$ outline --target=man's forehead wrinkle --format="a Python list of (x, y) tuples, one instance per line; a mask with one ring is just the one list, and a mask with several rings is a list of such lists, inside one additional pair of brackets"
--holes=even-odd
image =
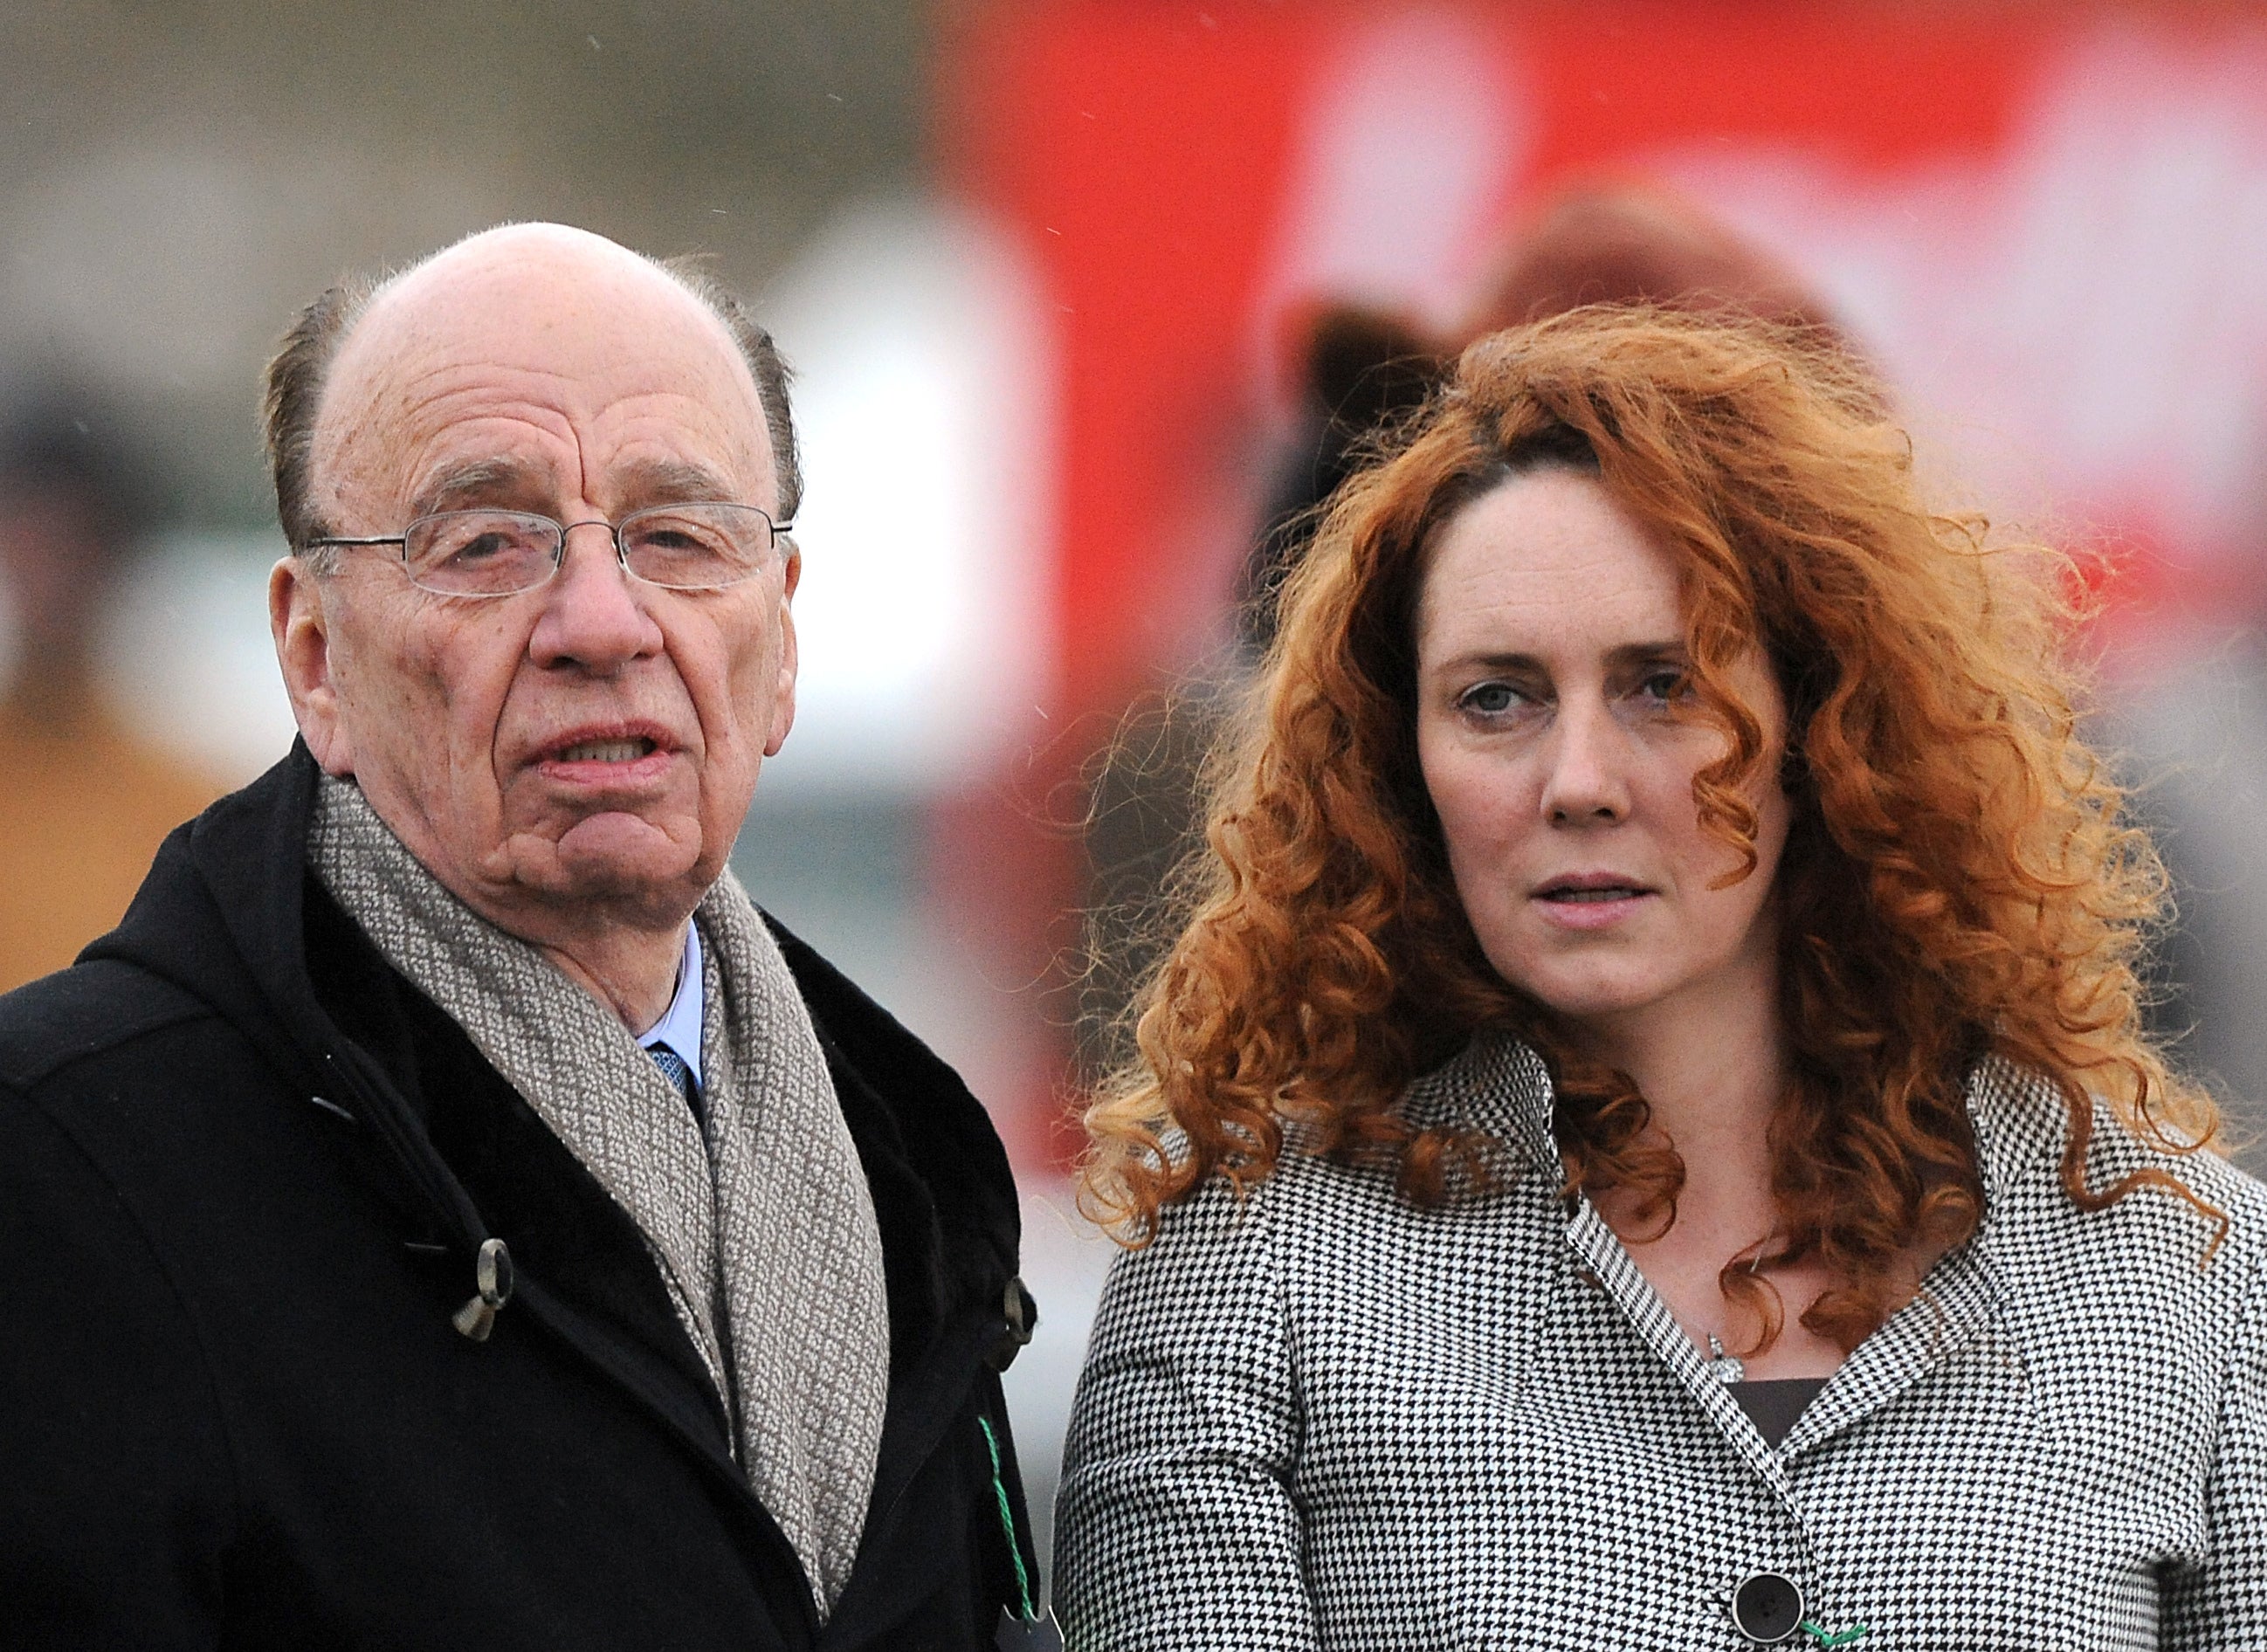
[(617, 513), (648, 504), (701, 499), (733, 499), (760, 494), (769, 480), (758, 453), (719, 426), (714, 444), (696, 443), (701, 452), (682, 452), (686, 421), (658, 411), (649, 417), (664, 430), (649, 437), (628, 437), (602, 459), (572, 424), (559, 427), (559, 446), (512, 443), (514, 417), (486, 415), (477, 419), (441, 422), (427, 441), (406, 444), (400, 476), (378, 479), (412, 516), (483, 504), (554, 513), (577, 491), (602, 509)]
[[(621, 382), (620, 363), (562, 363), (515, 359), (499, 349), (478, 356), (461, 350), (437, 349), (424, 360), (395, 360), (381, 373), (365, 376), (358, 386), (367, 415), (396, 416), (416, 422), (455, 418), (468, 398), (488, 403), (499, 412), (514, 407), (557, 418), (654, 416), (730, 423), (760, 418), (759, 406), (730, 380), (710, 378), (710, 393), (693, 393), (671, 370), (682, 364), (664, 351), (654, 353), (649, 383)], [(357, 398), (346, 394), (337, 398), (337, 411), (345, 412)]]
[[(501, 405), (469, 385), (444, 395), (418, 397), (398, 387), (363, 398), (361, 407), (339, 407), (331, 442), (318, 439), (316, 459), (324, 490), (336, 504), (358, 503), (363, 510), (388, 510), (407, 508), (430, 495), (456, 473), (480, 466), (510, 465), (524, 481), (554, 480), (559, 465), (544, 451), (547, 444), (575, 444), (574, 417), (536, 399)], [(530, 442), (529, 430), (539, 430), (542, 439)]]
[(437, 349), (424, 360), (396, 356), (385, 371), (370, 377), (365, 396), (371, 410), (410, 420), (447, 413), (447, 408), (468, 397), (492, 400), (498, 407), (517, 405), (530, 410), (547, 409), (572, 415), (584, 400), (584, 376), (572, 371)]
[[(682, 334), (671, 340), (666, 329), (622, 315), (605, 327), (569, 327), (559, 317), (533, 313), (486, 315), (476, 313), (457, 317), (444, 326), (424, 318), (407, 326), (370, 321), (341, 349), (333, 374), (331, 400), (345, 403), (357, 388), (367, 397), (408, 404), (469, 384), (481, 387), (516, 385), (571, 403), (581, 396), (586, 382), (620, 371), (621, 339), (630, 334), (653, 338), (654, 373), (658, 376), (687, 358)], [(709, 363), (729, 371), (730, 357)]]

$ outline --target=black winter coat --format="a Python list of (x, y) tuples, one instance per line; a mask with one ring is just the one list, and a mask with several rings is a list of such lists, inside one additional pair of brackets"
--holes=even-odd
[[(171, 836), (122, 925), (65, 971), (0, 998), (0, 1646), (50, 1648), (990, 1648), (1004, 1606), (1021, 1613), (1036, 1572), (997, 1372), (1029, 1329), (1009, 1166), (983, 1112), (951, 1071), (811, 951), (782, 933), (873, 1192), (887, 1269), (892, 1368), (875, 1494), (854, 1575), (822, 1630), (793, 1553), (732, 1462), (723, 1414), (634, 1223), (447, 1018), (389, 967), (304, 868), (316, 768), (304, 750)], [(507, 1245), (515, 1286), (482, 1342), (451, 1324), (475, 1292), (476, 1255), (492, 1235)]]

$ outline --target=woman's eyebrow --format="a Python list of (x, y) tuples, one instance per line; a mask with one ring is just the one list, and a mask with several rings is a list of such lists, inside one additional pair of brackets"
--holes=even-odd
[(1547, 668), (1539, 657), (1525, 652), (1475, 650), (1452, 657), (1442, 662), (1437, 670), (1456, 674), (1475, 670), (1511, 674), (1547, 674)]
[[(1478, 670), (1511, 673), (1548, 673), (1550, 668), (1541, 657), (1529, 652), (1512, 650), (1493, 651), (1481, 650), (1455, 656), (1443, 662), (1440, 669), (1450, 672)], [(1682, 637), (1669, 640), (1618, 644), (1608, 650), (1605, 657), (1610, 669), (1666, 661), (1682, 664), (1689, 661), (1690, 650)]]
[(1666, 662), (1682, 664), (1690, 663), (1690, 650), (1685, 641), (1679, 637), (1663, 641), (1624, 644), (1610, 650), (1607, 657), (1610, 665), (1621, 666)]

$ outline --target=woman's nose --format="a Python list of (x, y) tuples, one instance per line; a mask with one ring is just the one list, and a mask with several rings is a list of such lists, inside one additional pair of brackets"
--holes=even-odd
[(1603, 708), (1562, 705), (1552, 731), (1551, 753), (1541, 799), (1544, 817), (1553, 825), (1609, 823), (1625, 819), (1629, 809), (1626, 734)]

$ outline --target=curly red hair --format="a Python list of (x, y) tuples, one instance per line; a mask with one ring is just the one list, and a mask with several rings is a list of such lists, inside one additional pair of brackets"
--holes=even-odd
[(2139, 1139), (2168, 1151), (2192, 1150), (2218, 1127), (2211, 1099), (2177, 1076), (2141, 1032), (2138, 967), (2164, 907), (2164, 879), (2151, 843), (2124, 818), (2124, 796), (2079, 736), (2067, 563), (2041, 547), (1994, 545), (1981, 518), (1932, 511), (1877, 385), (1830, 340), (1771, 325), (1623, 308), (1584, 310), (1483, 338), (1464, 351), (1449, 384), (1344, 487), (1280, 599), (1280, 627), (1242, 726), (1214, 753), (1206, 845), (1184, 870), (1186, 925), (1137, 1000), (1133, 1057), (1088, 1109), (1082, 1199), (1129, 1244), (1146, 1243), (1164, 1205), (1218, 1174), (1244, 1190), (1272, 1173), (1294, 1120), (1313, 1151), (1389, 1156), (1409, 1197), (1432, 1203), (1490, 1179), (1494, 1146), (1470, 1134), (1412, 1128), (1396, 1110), (1405, 1085), (1487, 1024), (1510, 1027), (1542, 1054), (1558, 1089), (1556, 1126), (1569, 1190), (1625, 1189), (1666, 1225), (1684, 1172), (1631, 1079), (1584, 1057), (1553, 1015), (1488, 968), (1457, 901), (1414, 748), (1413, 618), (1430, 544), (1450, 515), (1506, 476), (1540, 463), (1580, 464), (1678, 558), (1699, 705), (1728, 738), (1693, 788), (1703, 823), (1753, 858), (1756, 782), (1768, 754), (1757, 716), (1725, 686), (1728, 667), (1759, 647), (1789, 707), (1781, 775), (1794, 819), (1779, 870), (1781, 989), (1793, 1078), (1771, 1136), (1779, 1230), (1723, 1277), (1776, 1337), (1779, 1310), (1759, 1269), (1817, 1259), (1840, 1281), (1802, 1316), (1811, 1329), (1850, 1348), (1894, 1307), (1904, 1259), (1963, 1240), (1980, 1219), (1982, 1185), (1964, 1096), (1974, 1063), (1994, 1053), (2052, 1080), (2071, 1112), (2063, 1185), (2088, 1208), (2153, 1184), (2198, 1202), (2157, 1168), (2090, 1188), (2084, 1172), (2096, 1097)]

